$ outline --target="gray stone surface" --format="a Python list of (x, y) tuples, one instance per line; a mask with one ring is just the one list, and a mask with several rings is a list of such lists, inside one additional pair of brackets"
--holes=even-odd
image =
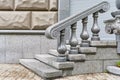
[(104, 64), (103, 62), (104, 67), (103, 71), (105, 71), (107, 68), (107, 66), (115, 66), (116, 64), (116, 62), (120, 61), (119, 59), (117, 60), (104, 60)]
[(49, 54), (57, 57), (58, 55), (59, 57), (59, 52), (58, 54), (57, 50), (53, 49), (50, 49), (48, 53)]
[(58, 8), (59, 11), (58, 12), (59, 15), (58, 16), (59, 21), (66, 18), (70, 16), (70, 0), (58, 0), (58, 5), (59, 3)]
[(6, 57), (5, 48), (6, 48), (5, 41), (5, 36), (1, 35), (0, 36), (0, 63), (6, 63), (6, 59), (5, 61)]
[(39, 75), (44, 78), (54, 78), (62, 76), (62, 71), (60, 70), (58, 70), (47, 65), (34, 59), (22, 59), (21, 58), (20, 63), (29, 69), (33, 71)]
[(71, 61), (85, 61), (86, 57), (86, 55), (84, 54), (68, 54), (68, 60)]
[(35, 58), (41, 61), (42, 62), (43, 62), (55, 68), (60, 69), (68, 69), (73, 68), (74, 64), (73, 62), (57, 62), (57, 57), (47, 54), (42, 54), (40, 55), (36, 55)]
[[(58, 0), (58, 21), (60, 21), (70, 16), (70, 0)], [(66, 40), (69, 40), (70, 36), (70, 27), (66, 28), (66, 34), (65, 32), (66, 35), (65, 36)]]
[(97, 48), (95, 47), (80, 47), (79, 52), (85, 54), (95, 54), (97, 52)]
[(112, 66), (108, 66), (107, 69), (107, 71), (113, 74), (118, 75), (120, 76), (120, 67)]
[(51, 40), (47, 38), (43, 35), (41, 35), (41, 39), (40, 37), (41, 41), (41, 46), (40, 44), (41, 51), (39, 52), (43, 54), (44, 53), (48, 53), (50, 49), (56, 49), (57, 47), (57, 41), (55, 40)]
[(19, 62), (19, 58), (20, 59), (23, 57), (22, 52), (23, 54), (22, 50), (23, 52), (22, 48), (22, 44), (23, 36), (21, 35), (6, 35), (5, 37), (6, 41), (5, 39), (6, 43), (5, 42), (6, 48), (5, 50), (7, 51), (5, 51), (6, 55), (6, 63), (18, 63)]
[(23, 47), (22, 45), (23, 49), (23, 58), (34, 58), (35, 54), (40, 54), (41, 48), (40, 50), (41, 42), (40, 35), (32, 35), (34, 36), (29, 35), (25, 36), (27, 35), (23, 35)]
[(72, 73), (73, 75), (80, 74), (89, 73), (93, 73), (102, 72), (103, 64), (103, 62), (98, 60), (94, 60), (96, 61), (90, 61), (80, 62), (76, 62), (74, 66), (74, 69)]
[(97, 53), (94, 55), (86, 55), (87, 58), (85, 59), (90, 60), (101, 60), (99, 59), (103, 60), (103, 59), (105, 60), (110, 59), (108, 60), (112, 59), (114, 60), (115, 59), (120, 59), (120, 57), (117, 53), (116, 48), (112, 47), (111, 48), (107, 47), (103, 48), (105, 47), (101, 48), (103, 47), (99, 47), (98, 49), (97, 47)]
[(91, 41), (90, 44), (91, 46), (96, 47), (116, 47), (117, 45), (116, 41), (112, 40), (114, 41), (110, 41), (108, 40), (106, 41)]

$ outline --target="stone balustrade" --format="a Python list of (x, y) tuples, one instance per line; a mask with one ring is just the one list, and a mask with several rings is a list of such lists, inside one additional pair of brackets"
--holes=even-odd
[(0, 0), (0, 30), (44, 30), (51, 25), (57, 22), (58, 16), (57, 14), (58, 10), (58, 0)]
[[(89, 34), (87, 30), (87, 26), (89, 15), (91, 15), (92, 13), (93, 17), (93, 25), (91, 29), (92, 34), (91, 41), (99, 41), (100, 39), (99, 35), (100, 29), (98, 25), (98, 19), (99, 13), (102, 13), (108, 11), (109, 7), (109, 3), (104, 1), (104, 2), (101, 3), (84, 11), (71, 16), (53, 25), (49, 27), (48, 27), (45, 33), (48, 38), (53, 39), (55, 38), (60, 40), (58, 40), (58, 44), (57, 51), (59, 52), (58, 59), (59, 62), (63, 62), (66, 61), (67, 58), (64, 57), (68, 57), (66, 55), (67, 50), (68, 52), (68, 54), (76, 54), (80, 53), (79, 50), (80, 47), (90, 47), (90, 43), (89, 38), (90, 38)], [(65, 28), (69, 27), (70, 25), (71, 29), (71, 35), (69, 41), (70, 46), (70, 50), (68, 50), (66, 49), (65, 38)], [(77, 22), (79, 21), (82, 20), (82, 22), (81, 22), (83, 26), (82, 31), (80, 35), (81, 40), (81, 44), (79, 46), (78, 44), (78, 40), (76, 36)]]

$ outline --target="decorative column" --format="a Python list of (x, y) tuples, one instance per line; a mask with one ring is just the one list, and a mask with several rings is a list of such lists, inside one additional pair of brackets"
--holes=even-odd
[[(115, 34), (116, 36), (117, 48), (117, 52), (120, 56), (120, 10), (118, 10), (116, 11), (111, 13), (111, 15), (115, 18), (107, 20), (104, 22), (106, 25), (105, 27), (107, 28), (105, 28), (107, 33), (110, 34)], [(120, 0), (116, 0), (116, 5), (117, 9), (120, 9)]]
[(88, 40), (89, 36), (87, 29), (87, 25), (88, 17), (87, 17), (83, 19), (82, 20), (83, 27), (82, 32), (80, 36), (82, 40), (81, 44), (79, 45), (82, 47), (89, 47), (90, 43)]
[(78, 50), (77, 45), (78, 45), (78, 41), (76, 37), (76, 29), (77, 23), (75, 23), (71, 25), (71, 37), (69, 42), (71, 47), (70, 50), (70, 52), (68, 53), (73, 54), (78, 54)]
[(120, 9), (120, 0), (116, 0), (116, 5), (117, 9)]
[(91, 41), (92, 39), (92, 41), (96, 41), (100, 40), (99, 34), (100, 30), (100, 29), (98, 25), (98, 12), (96, 12), (93, 14), (93, 18), (94, 22), (93, 20), (93, 25), (91, 30), (93, 34), (92, 35)]
[(66, 61), (66, 57), (65, 53), (67, 50), (65, 43), (65, 29), (61, 31), (60, 32), (60, 40), (58, 44), (57, 50), (59, 53), (59, 55), (57, 59), (58, 62), (65, 62)]

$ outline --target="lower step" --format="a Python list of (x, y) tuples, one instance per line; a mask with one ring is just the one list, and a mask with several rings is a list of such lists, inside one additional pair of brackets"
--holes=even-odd
[(63, 62), (57, 62), (57, 57), (47, 54), (39, 54), (41, 55), (36, 55), (35, 58), (40, 61), (55, 68), (60, 70), (67, 69), (72, 69), (74, 66), (74, 62), (67, 62), (69, 61)]
[(37, 60), (33, 59), (20, 59), (20, 63), (24, 66), (31, 70), (39, 75), (43, 78), (46, 78), (47, 79), (61, 77), (62, 75), (62, 71), (60, 70), (58, 70), (43, 63)]

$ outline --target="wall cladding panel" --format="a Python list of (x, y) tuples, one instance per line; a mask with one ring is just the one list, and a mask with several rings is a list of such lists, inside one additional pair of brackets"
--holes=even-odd
[(22, 29), (27, 30), (25, 29), (30, 29), (30, 12), (21, 12), (23, 11), (19, 12), (6, 11), (2, 12), (1, 10), (0, 15), (0, 30), (18, 30)]
[(0, 10), (13, 10), (14, 4), (14, 0), (0, 0)]
[(47, 0), (15, 0), (15, 10), (48, 10), (49, 5), (48, 7), (49, 4), (49, 1)]
[(42, 30), (46, 29), (47, 27), (57, 22), (57, 12), (32, 12), (32, 29), (37, 30), (39, 29)]
[[(0, 0), (0, 30), (44, 30), (48, 27), (57, 22), (58, 18), (58, 0)], [(10, 10), (12, 11), (9, 11)]]
[(48, 0), (50, 1), (49, 4), (49, 10), (54, 11), (58, 10), (58, 0)]

